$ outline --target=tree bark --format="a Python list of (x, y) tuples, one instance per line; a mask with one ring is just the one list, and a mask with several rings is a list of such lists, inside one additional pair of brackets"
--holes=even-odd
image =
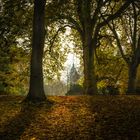
[[(97, 93), (97, 89), (96, 78), (94, 64), (94, 50), (93, 46), (92, 49), (91, 49), (87, 47), (85, 48), (84, 48), (83, 52), (84, 56), (83, 54), (84, 68), (84, 90), (85, 94), (90, 95), (98, 94)], [(90, 56), (88, 55), (90, 52)], [(93, 50), (92, 51), (92, 52), (89, 51)]]
[(132, 64), (129, 65), (128, 76), (128, 84), (127, 91), (127, 95), (131, 95), (136, 94), (136, 80), (137, 70), (137, 66), (136, 66)]
[(96, 76), (95, 71), (94, 58), (94, 54), (96, 47), (96, 42), (94, 41), (97, 41), (92, 38), (92, 32), (90, 33), (91, 32), (87, 32), (87, 35), (86, 33), (84, 38), (83, 36), (83, 54), (84, 70), (84, 93), (87, 95), (93, 95), (97, 94), (97, 89)]
[(30, 83), (29, 92), (26, 99), (32, 101), (34, 101), (39, 102), (45, 100), (46, 98), (44, 90), (43, 77), (42, 62), (44, 46), (45, 34), (45, 8), (46, 0), (34, 0), (34, 8), (33, 25), (33, 29), (32, 46), (31, 62), (30, 73)]
[(138, 65), (137, 69), (136, 82), (136, 94), (140, 95), (140, 65)]

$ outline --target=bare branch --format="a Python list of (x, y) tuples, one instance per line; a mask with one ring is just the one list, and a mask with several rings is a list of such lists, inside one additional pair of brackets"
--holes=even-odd
[(113, 27), (109, 24), (109, 23), (102, 15), (101, 13), (101, 15), (103, 19), (105, 23), (106, 21), (106, 23), (114, 35), (119, 49), (123, 59), (124, 59), (127, 64), (129, 64), (130, 63), (128, 59), (126, 57), (122, 48), (122, 46), (118, 35), (115, 29), (115, 26), (112, 21)]
[(48, 53), (51, 53), (53, 45), (54, 45), (55, 40), (57, 37), (60, 31), (61, 32), (64, 28), (68, 27), (72, 27), (69, 25), (64, 25), (64, 26), (59, 28), (56, 32), (52, 39), (48, 42), (50, 42), (49, 50), (48, 50), (45, 51), (44, 54), (48, 51), (50, 52)]
[(105, 20), (98, 25), (99, 27), (100, 28), (106, 25), (111, 21), (119, 17), (131, 3), (133, 1), (131, 0), (127, 0), (119, 9), (117, 12), (111, 15)]

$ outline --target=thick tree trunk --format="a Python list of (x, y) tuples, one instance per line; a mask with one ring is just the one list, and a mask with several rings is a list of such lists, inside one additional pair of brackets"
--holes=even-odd
[(29, 92), (26, 99), (31, 101), (35, 101), (39, 102), (44, 100), (46, 99), (44, 90), (43, 79), (42, 61), (43, 55), (44, 46), (45, 32), (45, 22), (44, 24), (45, 16), (45, 8), (46, 0), (34, 0), (34, 9), (33, 26), (33, 32), (32, 49), (31, 61), (30, 78), (30, 83)]
[(96, 9), (93, 18), (92, 17), (91, 13), (94, 12), (90, 10), (91, 6), (91, 1), (87, 0), (82, 1), (78, 0), (77, 7), (77, 11), (80, 23), (82, 28), (81, 29), (79, 33), (80, 33), (83, 47), (83, 54), (84, 72), (84, 81), (83, 86), (84, 84), (84, 90), (85, 94), (90, 95), (98, 94), (97, 93), (97, 86), (96, 81), (94, 57), (96, 47), (97, 43), (97, 37), (100, 27), (99, 29), (99, 25), (97, 28), (98, 22), (97, 23), (98, 15), (97, 17), (98, 10)]
[(83, 54), (84, 70), (84, 90), (85, 94), (89, 95), (93, 95), (97, 94), (97, 86), (96, 79), (95, 70), (94, 59), (94, 55), (95, 47), (93, 41), (92, 36), (89, 35), (91, 34), (88, 34), (83, 41)]
[(130, 95), (133, 94), (131, 95), (136, 94), (136, 80), (137, 70), (137, 66), (136, 66), (132, 64), (129, 65), (128, 76), (128, 82), (127, 95)]

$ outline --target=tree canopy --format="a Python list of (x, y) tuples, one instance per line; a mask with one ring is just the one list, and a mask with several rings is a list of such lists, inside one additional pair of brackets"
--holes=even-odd
[[(139, 59), (140, 55), (139, 50), (139, 33), (140, 29), (139, 24), (139, 13), (140, 9), (138, 0), (132, 1), (121, 1), (99, 0), (96, 1), (92, 0), (82, 0), (84, 1), (76, 0), (63, 0), (55, 1), (53, 0), (44, 2), (45, 7), (42, 12), (44, 15), (42, 18), (44, 29), (38, 29), (37, 34), (44, 34), (41, 38), (45, 40), (41, 42), (33, 44), (32, 32), (35, 34), (34, 29), (36, 26), (41, 27), (41, 20), (33, 26), (31, 21), (36, 22), (32, 19), (36, 19), (41, 9), (39, 6), (38, 10), (34, 11), (36, 1), (25, 0), (21, 2), (16, 0), (12, 2), (9, 0), (4, 0), (1, 2), (0, 23), (1, 24), (0, 31), (0, 39), (1, 45), (0, 52), (1, 62), (0, 75), (1, 79), (0, 84), (0, 92), (13, 92), (17, 93), (22, 91), (23, 95), (28, 90), (29, 76), (32, 73), (31, 70), (34, 64), (30, 63), (30, 57), (33, 58), (33, 46), (36, 45), (35, 51), (38, 58), (34, 61), (39, 63), (36, 65), (41, 68), (43, 66), (41, 71), (45, 74), (39, 77), (40, 72), (36, 75), (43, 80), (48, 82), (51, 80), (60, 80), (64, 69), (64, 63), (66, 62), (68, 53), (70, 53), (70, 42), (72, 42), (74, 51), (79, 56), (81, 64), (80, 68), (82, 73), (80, 83), (81, 85), (81, 80), (83, 81), (84, 93), (89, 95), (93, 95), (99, 93), (101, 88), (106, 88), (111, 85), (115, 88), (119, 88), (120, 91), (129, 91), (126, 93), (136, 93), (136, 81), (138, 73)], [(40, 44), (42, 49), (41, 56), (39, 54)], [(39, 94), (43, 93), (43, 90), (38, 92)], [(33, 40), (37, 41), (38, 37)], [(29, 67), (30, 64), (32, 65), (31, 69)], [(40, 81), (38, 80), (29, 80), (32, 81)], [(115, 65), (117, 69), (114, 69)], [(40, 89), (43, 89), (43, 85)], [(36, 91), (40, 88), (38, 87)], [(35, 84), (33, 84), (36, 88)]]

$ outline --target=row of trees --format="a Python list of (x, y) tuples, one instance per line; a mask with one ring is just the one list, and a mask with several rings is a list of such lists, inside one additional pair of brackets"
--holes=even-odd
[[(97, 93), (97, 84), (96, 63), (97, 59), (95, 55), (98, 49), (105, 45), (103, 42), (108, 42), (108, 46), (114, 46), (119, 48), (120, 54), (126, 63), (128, 67), (129, 72), (128, 89), (127, 93), (131, 94), (135, 92), (135, 81), (137, 73), (137, 69), (139, 64), (139, 58), (140, 54), (139, 50), (140, 44), (140, 30), (139, 23), (140, 25), (139, 15), (140, 9), (138, 0), (115, 1), (107, 0), (82, 0), (70, 0), (48, 1), (44, 0), (38, 1), (39, 0), (34, 0), (33, 26), (32, 49), (31, 61), (30, 76), (30, 86), (28, 95), (26, 99), (33, 100), (44, 100), (45, 98), (44, 90), (43, 85), (43, 74), (42, 65), (43, 55), (45, 40), (45, 35), (47, 36), (50, 29), (56, 28), (56, 34), (52, 38), (50, 44), (50, 53), (53, 48), (55, 41), (60, 42), (58, 38), (60, 32), (63, 32), (66, 27), (68, 27), (72, 29), (74, 35), (77, 35), (78, 37), (74, 38), (73, 41), (77, 42), (77, 38), (80, 46), (82, 50), (84, 71), (84, 84), (85, 94), (93, 95)], [(27, 15), (24, 19), (24, 25), (17, 26), (20, 30), (14, 33), (16, 34), (15, 38), (18, 38), (24, 30), (24, 39), (26, 38), (25, 35), (31, 38), (31, 35), (26, 29), (31, 27), (31, 19)], [(15, 13), (18, 15), (22, 14), (20, 13), (22, 8), (24, 10), (25, 7), (30, 10), (30, 13), (32, 13), (32, 1), (30, 2), (25, 0), (23, 3), (19, 3), (19, 12)], [(26, 19), (28, 24), (29, 25), (25, 25)], [(5, 3), (9, 0), (4, 0), (6, 1), (2, 3)], [(46, 10), (44, 9), (46, 5)]]
[[(98, 42), (100, 41), (99, 38), (101, 30), (101, 29), (107, 25), (112, 32), (119, 48), (122, 56), (127, 63), (129, 67), (129, 76), (128, 89), (128, 93), (133, 93), (134, 91), (134, 87), (136, 75), (136, 70), (135, 70), (139, 63), (138, 61), (139, 57), (139, 51), (136, 49), (139, 48), (139, 34), (137, 26), (138, 21), (137, 23), (138, 18), (137, 9), (139, 14), (139, 8), (137, 8), (138, 4), (137, 1), (127, 1), (123, 3), (119, 1), (113, 2), (107, 0), (105, 1), (91, 1), (87, 0), (83, 1), (82, 2), (78, 0), (74, 1), (69, 1), (65, 0), (65, 1), (52, 2), (50, 5), (51, 8), (47, 8), (53, 13), (53, 19), (52, 17), (48, 18), (48, 21), (55, 22), (61, 22), (66, 26), (68, 26), (75, 29), (79, 34), (82, 45), (83, 52), (84, 74), (84, 83), (85, 93), (90, 95), (97, 94), (96, 74), (95, 75), (94, 55), (97, 47), (99, 47)], [(114, 20), (122, 16), (122, 13), (129, 7), (131, 11), (132, 11), (131, 16), (127, 17), (126, 21), (127, 20), (132, 17), (134, 19), (133, 21), (129, 20), (133, 23), (129, 26), (135, 26), (129, 30), (133, 30), (131, 35), (133, 40), (132, 41), (132, 47), (137, 48), (134, 50), (134, 54), (130, 53), (132, 54), (132, 59), (126, 57), (123, 51), (121, 43), (116, 29), (117, 29), (114, 24)], [(57, 7), (60, 9), (56, 10), (56, 8)], [(138, 36), (137, 34), (138, 31)], [(127, 37), (126, 40), (127, 42)]]

